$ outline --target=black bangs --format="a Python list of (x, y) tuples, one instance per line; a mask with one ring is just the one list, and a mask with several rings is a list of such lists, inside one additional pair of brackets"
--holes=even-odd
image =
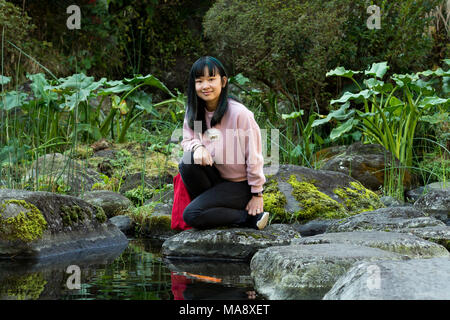
[(218, 70), (218, 67), (214, 63), (212, 59), (215, 59), (211, 57), (203, 57), (196, 61), (192, 67), (192, 73), (190, 73), (196, 77), (194, 78), (198, 78), (204, 76), (204, 72), (205, 68), (207, 68), (209, 72), (209, 76), (215, 76)]

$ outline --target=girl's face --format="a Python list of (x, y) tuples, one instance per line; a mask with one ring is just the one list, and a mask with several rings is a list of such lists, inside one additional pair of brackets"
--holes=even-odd
[(220, 95), (223, 87), (225, 87), (227, 79), (224, 75), (222, 78), (216, 69), (215, 75), (210, 76), (208, 68), (205, 68), (202, 76), (195, 79), (195, 86), (196, 92), (199, 97), (206, 102), (208, 109), (214, 109), (217, 107)]

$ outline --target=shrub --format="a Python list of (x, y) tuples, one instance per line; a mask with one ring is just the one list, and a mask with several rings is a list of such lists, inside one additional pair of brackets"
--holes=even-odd
[(19, 52), (7, 44), (6, 41), (10, 41), (20, 46), (24, 47), (28, 45), (27, 36), (35, 27), (31, 22), (31, 18), (27, 15), (22, 13), (20, 9), (13, 4), (4, 0), (0, 0), (0, 44), (4, 49), (3, 55), (1, 63), (3, 67), (3, 75), (14, 75), (12, 66), (13, 66), (18, 62)]
[(382, 23), (380, 30), (368, 30), (366, 23), (369, 16), (366, 11), (368, 6), (367, 1), (340, 0), (327, 1), (307, 0), (303, 1), (293, 0), (218, 0), (205, 16), (204, 25), (206, 35), (212, 39), (217, 50), (238, 72), (242, 72), (248, 77), (261, 81), (274, 90), (281, 92), (292, 99), (298, 92), (300, 96), (299, 101), (308, 105), (316, 99), (322, 107), (331, 95), (324, 90), (327, 84), (325, 75), (327, 71), (339, 65), (353, 69), (364, 69), (373, 62), (387, 60), (392, 67), (391, 71), (400, 73), (408, 69), (424, 69), (433, 44), (432, 38), (423, 32), (429, 21), (423, 17), (440, 1), (436, 0), (375, 1), (381, 7)]

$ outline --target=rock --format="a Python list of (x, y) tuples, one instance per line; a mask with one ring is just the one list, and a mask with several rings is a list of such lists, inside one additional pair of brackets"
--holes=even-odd
[(126, 235), (132, 235), (134, 232), (134, 224), (130, 217), (126, 215), (118, 215), (109, 219), (109, 221), (113, 224)]
[[(334, 156), (327, 160), (321, 167), (322, 170), (328, 170), (340, 172), (349, 175), (358, 181), (367, 188), (375, 191), (380, 189), (384, 185), (386, 169), (394, 165), (398, 167), (399, 163), (397, 159), (393, 164), (391, 153), (387, 151), (384, 147), (378, 144), (363, 144), (360, 142), (355, 142), (342, 153)], [(413, 184), (412, 177), (410, 173), (406, 171), (403, 184), (405, 188), (410, 188)]]
[(93, 150), (95, 152), (106, 149), (110, 147), (111, 147), (111, 143), (110, 143), (104, 138), (101, 139), (95, 142), (91, 145), (91, 147)]
[(153, 210), (149, 211), (149, 215), (142, 224), (139, 231), (140, 235), (146, 238), (159, 239), (166, 239), (178, 233), (179, 232), (171, 229), (171, 206), (163, 203), (158, 203)]
[(295, 300), (306, 299), (320, 299), (329, 291), (336, 281), (350, 269), (355, 262), (362, 261), (390, 260), (403, 259), (401, 255), (374, 248), (339, 243), (333, 244), (293, 245), (267, 248), (258, 251), (251, 260), (250, 267), (256, 290), (270, 300), (280, 300), (291, 299)]
[(416, 201), (423, 195), (426, 193), (426, 190), (424, 186), (422, 186), (409, 190), (406, 191), (405, 194), (406, 201), (410, 203), (414, 203)]
[(447, 181), (447, 183), (441, 182), (436, 182), (425, 185), (425, 188), (431, 191), (432, 190), (445, 190), (450, 191), (450, 185)]
[(439, 225), (441, 226), (437, 226), (418, 228), (413, 228), (401, 229), (397, 232), (409, 233), (426, 240), (434, 242), (443, 246), (450, 251), (450, 227), (446, 225), (445, 226)]
[(327, 232), (348, 232), (360, 230), (397, 231), (407, 228), (418, 228), (434, 226), (443, 226), (444, 223), (432, 217), (428, 217), (421, 211), (411, 206), (406, 206), (402, 207), (395, 207), (381, 208), (376, 210), (355, 215), (332, 223), (327, 230)]
[(320, 168), (323, 164), (323, 162), (324, 162), (337, 155), (339, 155), (345, 153), (345, 152), (348, 147), (349, 146), (343, 145), (339, 145), (337, 146), (333, 146), (322, 149), (313, 154), (313, 159), (315, 164), (322, 162), (322, 165), (319, 165)]
[(422, 196), (414, 203), (414, 207), (433, 217), (445, 222), (447, 221), (450, 215), (450, 189), (441, 190), (431, 189), (429, 192)]
[(128, 243), (125, 236), (114, 224), (107, 222), (106, 216), (101, 208), (92, 205), (78, 198), (47, 192), (35, 192), (20, 190), (0, 189), (0, 257), (31, 258), (38, 259), (76, 251), (121, 245)]
[(405, 194), (407, 200), (413, 203), (415, 202), (421, 197), (427, 194), (429, 191), (438, 190), (450, 192), (450, 185), (448, 184), (444, 185), (444, 183), (442, 182), (433, 182), (435, 183), (426, 184), (428, 185), (418, 187), (411, 190), (408, 190)]
[(357, 245), (376, 248), (396, 253), (407, 256), (411, 258), (427, 258), (443, 256), (450, 256), (450, 253), (442, 246), (436, 243), (428, 241), (413, 235), (405, 234), (394, 232), (372, 231), (356, 231), (352, 232), (328, 233), (309, 237), (292, 240), (292, 245), (305, 245), (329, 243), (339, 243)]
[(302, 237), (308, 237), (313, 236), (319, 234), (325, 233), (330, 225), (337, 220), (333, 219), (329, 220), (313, 220), (305, 224), (301, 224), (297, 223), (292, 224), (292, 227), (301, 234)]
[(313, 220), (339, 219), (368, 210), (373, 210), (384, 206), (375, 193), (365, 188), (358, 182), (349, 176), (338, 172), (311, 169), (293, 165), (281, 165), (276, 175), (269, 176), (265, 185), (264, 201), (265, 209), (273, 214), (276, 222), (291, 223), (296, 221), (303, 223)]
[(259, 249), (273, 246), (288, 245), (294, 237), (301, 237), (293, 228), (288, 225), (279, 225), (275, 224), (267, 227), (263, 230), (258, 230), (246, 228), (234, 228), (218, 229), (200, 230), (192, 229), (181, 232), (165, 241), (162, 246), (162, 255), (174, 258), (191, 258), (210, 259), (215, 260), (219, 259), (230, 260), (250, 260), (254, 253)]
[(119, 193), (103, 190), (94, 190), (96, 191), (85, 192), (80, 198), (93, 205), (102, 207), (105, 213), (108, 218), (123, 214), (128, 211), (129, 208), (133, 206), (132, 202), (127, 198)]
[(382, 196), (381, 198), (380, 196), (380, 200), (386, 207), (399, 206), (405, 206), (406, 204), (391, 196)]
[(102, 180), (99, 173), (83, 166), (80, 162), (59, 153), (52, 154), (49, 154), (39, 157), (32, 165), (25, 175), (25, 180), (35, 184), (36, 176), (39, 177), (39, 183), (41, 190), (53, 191), (73, 195), (78, 195), (85, 191), (90, 191), (95, 183), (101, 182)]
[(324, 300), (439, 300), (450, 300), (450, 258), (434, 258), (432, 259), (414, 259), (407, 261), (380, 261), (359, 263), (353, 267), (335, 283), (331, 290), (324, 296)]
[(101, 150), (94, 152), (93, 156), (96, 157), (111, 159), (115, 159), (118, 152), (119, 151), (117, 151), (113, 149), (104, 149), (102, 150)]

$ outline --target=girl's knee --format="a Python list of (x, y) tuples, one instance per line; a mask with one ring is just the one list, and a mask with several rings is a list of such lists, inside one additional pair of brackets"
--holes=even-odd
[(194, 228), (201, 228), (201, 227), (198, 223), (198, 218), (197, 220), (198, 214), (195, 210), (190, 210), (187, 208), (186, 208), (183, 213), (183, 219), (185, 222), (185, 223)]

